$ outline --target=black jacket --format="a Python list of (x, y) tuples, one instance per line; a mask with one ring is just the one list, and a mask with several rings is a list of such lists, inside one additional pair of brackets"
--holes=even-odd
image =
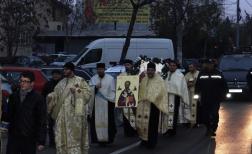
[(45, 100), (42, 96), (33, 90), (27, 94), (23, 102), (20, 101), (20, 96), (18, 91), (14, 93), (10, 96), (8, 107), (8, 121), (10, 122), (9, 129), (9, 135), (25, 137), (31, 138), (32, 140), (36, 140), (37, 143), (41, 145), (45, 145), (46, 135), (46, 130), (47, 112), (47, 108)]
[(217, 104), (224, 100), (228, 91), (227, 85), (225, 80), (222, 74), (217, 70), (215, 70), (208, 72), (206, 71), (202, 71), (199, 73), (195, 88), (195, 93), (200, 95), (200, 100), (201, 104), (213, 104), (217, 103)]
[(53, 92), (54, 89), (57, 84), (60, 80), (53, 80), (53, 79), (49, 81), (44, 85), (42, 93), (42, 95), (46, 98), (49, 93)]

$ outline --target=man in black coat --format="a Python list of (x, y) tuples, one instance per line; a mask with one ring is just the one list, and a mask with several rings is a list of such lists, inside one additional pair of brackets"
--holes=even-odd
[(250, 93), (252, 93), (252, 68), (250, 68), (247, 74), (247, 83), (249, 90)]
[(212, 59), (207, 59), (203, 61), (203, 68), (201, 72), (199, 73), (195, 88), (195, 94), (194, 98), (199, 99), (200, 111), (200, 113), (199, 122), (205, 124), (207, 128), (207, 132), (206, 135), (209, 136), (216, 136), (215, 132), (216, 132), (218, 126), (219, 118), (219, 113), (220, 103), (225, 100), (226, 95), (228, 90), (226, 82), (223, 77), (221, 73), (215, 68), (213, 61), (210, 60)]
[[(45, 99), (49, 93), (53, 92), (53, 91), (55, 87), (62, 78), (62, 72), (60, 70), (56, 70), (56, 69), (52, 71), (52, 79), (45, 84), (43, 89), (42, 94), (44, 97)], [(55, 121), (50, 117), (52, 116), (48, 115), (48, 127), (49, 143), (50, 147), (55, 147), (55, 138), (54, 129)]]
[(25, 72), (21, 74), (20, 81), (20, 89), (15, 92), (11, 95), (9, 99), (8, 110), (8, 116), (9, 126), (8, 133), (7, 154), (35, 154), (37, 149), (40, 151), (44, 149), (45, 142), (46, 138), (46, 132), (47, 110), (46, 103), (44, 98), (39, 94), (33, 90), (33, 88), (35, 77), (32, 72)]

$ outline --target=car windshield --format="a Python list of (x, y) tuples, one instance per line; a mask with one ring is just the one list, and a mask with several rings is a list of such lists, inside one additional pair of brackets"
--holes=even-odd
[(248, 71), (251, 67), (252, 69), (252, 57), (248, 56), (233, 56), (229, 55), (231, 56), (225, 56), (221, 59), (220, 64), (219, 66), (220, 70), (225, 71)]
[(72, 61), (74, 62), (78, 60), (82, 55), (84, 53), (88, 50), (88, 48), (84, 48), (81, 52), (79, 52), (77, 56), (75, 58), (74, 57)]
[(7, 80), (1, 73), (0, 75), (0, 79), (3, 81), (7, 81)]

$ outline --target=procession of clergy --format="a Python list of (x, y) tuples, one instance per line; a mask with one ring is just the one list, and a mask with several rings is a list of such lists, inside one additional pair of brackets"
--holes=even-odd
[[(49, 108), (49, 112), (56, 120), (55, 131), (56, 139), (55, 137), (57, 153), (64, 154), (79, 154), (88, 153), (89, 143), (89, 139), (88, 134), (90, 125), (91, 143), (97, 143), (103, 146), (113, 142), (116, 134), (116, 131), (115, 114), (116, 80), (110, 75), (105, 73), (105, 63), (97, 63), (97, 74), (92, 77), (88, 83), (82, 78), (75, 76), (71, 78), (65, 78), (58, 83), (53, 92), (48, 95), (49, 99), (48, 104)], [(193, 99), (194, 95), (194, 89), (199, 72), (193, 64), (188, 66), (191, 70), (185, 76), (178, 70), (177, 62), (171, 59), (167, 65), (169, 68), (165, 79), (162, 78), (160, 74), (156, 69), (156, 64), (150, 61), (147, 65), (145, 70), (141, 73), (137, 72), (133, 69), (133, 60), (125, 59), (124, 64), (126, 71), (119, 75), (124, 76), (139, 75), (139, 85), (138, 102), (136, 107), (131, 107), (119, 108), (123, 113), (123, 126), (125, 136), (139, 136), (142, 141), (141, 145), (149, 148), (153, 148), (157, 145), (158, 134), (172, 136), (176, 134), (177, 125), (182, 123), (193, 125), (197, 124), (197, 100)], [(67, 64), (64, 67), (74, 70), (74, 65)], [(74, 93), (70, 92), (74, 89)], [(133, 93), (128, 93), (129, 96)], [(125, 94), (127, 97), (127, 91)]]

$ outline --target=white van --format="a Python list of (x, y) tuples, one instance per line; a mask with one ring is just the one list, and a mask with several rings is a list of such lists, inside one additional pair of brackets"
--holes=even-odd
[[(121, 55), (124, 43), (125, 43), (125, 38), (105, 38), (101, 39), (98, 39), (92, 42), (88, 45), (80, 52), (78, 56), (77, 56), (73, 59), (73, 63), (77, 66), (79, 66), (83, 68), (94, 68), (96, 67), (96, 63), (100, 63), (101, 62), (105, 63), (108, 68), (112, 61), (113, 62), (117, 62), (117, 64), (120, 60)], [(164, 59), (169, 58), (174, 59), (174, 51), (172, 42), (170, 39), (150, 38), (132, 38), (130, 44), (126, 57), (126, 59), (130, 59), (134, 61), (140, 55), (145, 55), (150, 58), (151, 58), (155, 57)]]

